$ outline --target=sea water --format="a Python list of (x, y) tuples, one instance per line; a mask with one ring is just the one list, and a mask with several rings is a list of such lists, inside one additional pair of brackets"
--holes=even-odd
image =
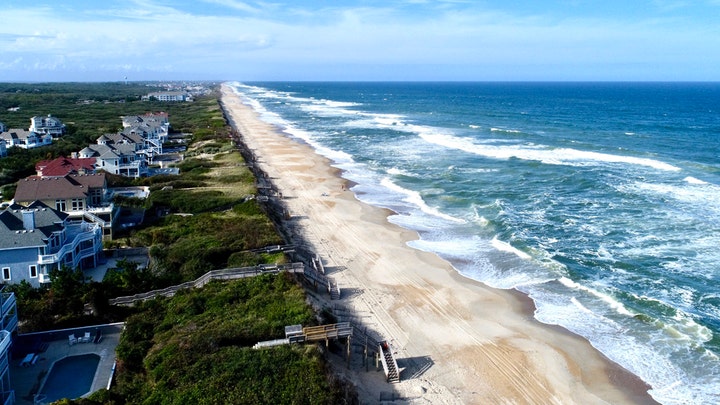
[(530, 295), (537, 308), (534, 316), (543, 323), (560, 325), (588, 339), (601, 352), (651, 385), (651, 395), (662, 404), (720, 404), (720, 151), (720, 83), (290, 83), (231, 83), (263, 119), (291, 136), (308, 143), (344, 171), (343, 176), (357, 184), (352, 189), (363, 202), (394, 210), (391, 222), (418, 232), (421, 237), (410, 246), (440, 255), (465, 276), (497, 288), (516, 289)]

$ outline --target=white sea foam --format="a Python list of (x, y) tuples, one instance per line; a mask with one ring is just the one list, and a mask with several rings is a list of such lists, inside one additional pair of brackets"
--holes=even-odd
[(523, 132), (519, 130), (509, 129), (505, 129), (492, 127), (490, 130), (493, 132), (515, 133), (521, 133)]
[(531, 259), (530, 255), (514, 247), (508, 243), (500, 240), (494, 237), (491, 242), (492, 246), (496, 248), (497, 250), (502, 251), (507, 253), (511, 253), (522, 259), (527, 260)]
[(635, 314), (630, 311), (620, 302), (611, 296), (607, 294), (575, 282), (566, 277), (561, 277), (558, 281), (566, 287), (583, 291), (603, 301), (620, 314), (627, 316), (634, 316)]
[(690, 176), (687, 177), (683, 180), (687, 182), (687, 183), (701, 185), (710, 184), (706, 182)]
[(639, 182), (635, 182), (624, 185), (617, 186), (620, 191), (631, 193), (641, 192), (673, 199), (680, 203), (687, 204), (691, 204), (696, 206), (704, 211), (710, 211), (717, 215), (720, 215), (720, 186), (702, 182), (689, 181), (686, 177), (684, 184)]
[(412, 241), (407, 244), (412, 247), (421, 250), (436, 253), (444, 257), (453, 259), (468, 260), (478, 255), (480, 240), (476, 237), (453, 238), (434, 240), (421, 239)]
[(424, 213), (456, 223), (463, 223), (466, 221), (446, 214), (433, 207), (428, 206), (418, 192), (401, 187), (385, 176), (381, 181), (381, 185), (404, 196), (402, 200), (413, 205), (418, 208)]
[(393, 167), (387, 170), (388, 175), (389, 174), (399, 176), (413, 177), (417, 177), (415, 174), (406, 170), (395, 167)]
[(620, 163), (645, 166), (665, 171), (680, 171), (678, 167), (653, 159), (616, 155), (565, 148), (553, 148), (537, 145), (514, 145), (502, 146), (478, 144), (474, 140), (440, 133), (425, 133), (420, 133), (421, 138), (428, 142), (482, 156), (498, 159), (507, 159), (514, 158), (539, 161), (547, 164), (570, 165), (581, 165), (615, 163)]

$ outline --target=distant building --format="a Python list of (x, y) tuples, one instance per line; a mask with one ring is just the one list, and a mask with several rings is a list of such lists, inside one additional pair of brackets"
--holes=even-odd
[(7, 131), (7, 128), (5, 124), (1, 122), (0, 123), (0, 132), (4, 132)]
[(189, 93), (182, 91), (166, 91), (162, 92), (153, 92), (141, 97), (142, 101), (156, 100), (166, 102), (193, 102), (193, 97)]
[(70, 221), (67, 214), (36, 201), (27, 207), (15, 203), (0, 212), (0, 278), (3, 284), (15, 284), (25, 280), (34, 287), (50, 282), (49, 274), (53, 270), (65, 267), (82, 271), (96, 267), (102, 253), (102, 230), (98, 224), (93, 223)]
[(1, 133), (0, 134), (0, 140), (5, 142), (6, 147), (17, 147), (25, 149), (30, 149), (38, 147), (45, 146), (52, 144), (52, 135), (38, 133), (31, 130), (30, 131), (22, 129), (10, 129)]
[(35, 116), (31, 118), (31, 124), (29, 130), (41, 134), (46, 134), (50, 135), (54, 137), (59, 137), (65, 133), (66, 127), (60, 120), (50, 115), (46, 117)]
[(0, 139), (0, 157), (4, 157), (7, 156), (7, 150), (6, 143), (4, 140)]

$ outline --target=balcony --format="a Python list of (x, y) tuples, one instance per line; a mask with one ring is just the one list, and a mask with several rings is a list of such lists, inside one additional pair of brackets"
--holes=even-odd
[(15, 308), (16, 302), (16, 298), (14, 294), (15, 293), (4, 293), (0, 294), (0, 299), (2, 303), (2, 315), (7, 314), (10, 310)]
[(10, 346), (12, 340), (11, 333), (5, 330), (0, 330), (0, 358), (3, 354), (7, 354), (7, 352)]
[(102, 231), (99, 224), (82, 222), (81, 224), (73, 226), (68, 226), (68, 239), (72, 238), (72, 242), (64, 244), (57, 253), (45, 255), (39, 255), (38, 264), (47, 264), (60, 263), (67, 254), (73, 253), (78, 246), (83, 242), (88, 241), (93, 241), (93, 248), (85, 249), (81, 252), (73, 257), (73, 268), (79, 263), (80, 259), (87, 256), (87, 250), (94, 252), (100, 249), (99, 242), (102, 237)]

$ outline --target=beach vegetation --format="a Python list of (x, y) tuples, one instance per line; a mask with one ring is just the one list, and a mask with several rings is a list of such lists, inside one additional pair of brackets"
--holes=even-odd
[(288, 274), (262, 276), (228, 282), (212, 282), (201, 289), (181, 290), (172, 298), (159, 298), (139, 304), (138, 312), (127, 319), (124, 332), (117, 350), (118, 365), (115, 385), (76, 402), (80, 404), (123, 403), (190, 403), (207, 404), (226, 403), (245, 404), (268, 403), (321, 404), (356, 403), (356, 395), (333, 376), (327, 367), (317, 346), (288, 345), (262, 350), (251, 349), (256, 342), (284, 337), (284, 326), (292, 324), (312, 325), (316, 323), (313, 312), (306, 302), (303, 291)]

